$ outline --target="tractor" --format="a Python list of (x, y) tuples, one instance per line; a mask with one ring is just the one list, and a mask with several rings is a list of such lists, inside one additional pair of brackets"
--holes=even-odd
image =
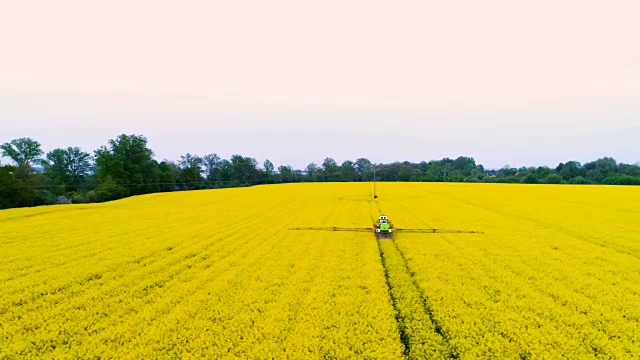
[(374, 225), (376, 235), (380, 238), (390, 238), (393, 231), (393, 226), (391, 222), (389, 221), (388, 216), (382, 215), (380, 215), (378, 220)]

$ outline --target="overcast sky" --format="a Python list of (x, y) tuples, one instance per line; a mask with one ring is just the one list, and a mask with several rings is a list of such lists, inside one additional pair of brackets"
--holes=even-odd
[(375, 162), (416, 161), (466, 155), (491, 168), (528, 165), (554, 165), (572, 158), (583, 162), (607, 155), (628, 163), (640, 162), (640, 1), (540, 1), (333, 1), (239, 1), (138, 1), (0, 0), (0, 144), (22, 136), (41, 141), (45, 152), (57, 147), (78, 146), (90, 152), (122, 133), (146, 135), (157, 159), (177, 160), (182, 153), (217, 153), (225, 158), (237, 153), (300, 168), (329, 156), (339, 161), (366, 157)]

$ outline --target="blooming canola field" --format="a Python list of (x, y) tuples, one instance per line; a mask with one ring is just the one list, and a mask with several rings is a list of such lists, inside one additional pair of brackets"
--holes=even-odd
[[(305, 183), (145, 195), (102, 204), (52, 206), (0, 211), (0, 358), (165, 358), (186, 357), (268, 359), (275, 358), (308, 359), (533, 358), (632, 358), (640, 353), (640, 187), (537, 185), (412, 183), (378, 183), (376, 200), (370, 183)], [(396, 232), (393, 239), (377, 240), (372, 231), (331, 231), (330, 227), (365, 229), (382, 213), (389, 216), (397, 228), (438, 229), (433, 233)]]

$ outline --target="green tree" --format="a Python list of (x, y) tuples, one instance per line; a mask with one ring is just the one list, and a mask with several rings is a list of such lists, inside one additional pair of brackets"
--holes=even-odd
[(323, 161), (322, 168), (325, 181), (342, 181), (342, 175), (339, 167), (337, 163), (333, 158), (328, 157)]
[(506, 165), (506, 166), (499, 170), (498, 171), (496, 175), (498, 177), (511, 177), (516, 175), (518, 171), (517, 169), (513, 168), (508, 165)]
[(0, 145), (0, 152), (3, 156), (8, 157), (16, 163), (18, 167), (26, 166), (30, 166), (34, 163), (40, 160), (40, 157), (43, 153), (40, 143), (30, 138), (19, 138), (11, 141), (11, 142)]
[(255, 183), (259, 176), (258, 166), (258, 162), (254, 158), (246, 157), (236, 154), (231, 157), (231, 164), (233, 168), (233, 173), (235, 180), (243, 180), (243, 185), (247, 185), (247, 181), (251, 184)]
[(55, 149), (47, 153), (46, 159), (42, 161), (45, 170), (44, 173), (48, 177), (57, 185), (61, 186), (63, 192), (70, 191), (77, 191), (81, 183), (90, 172), (92, 166), (90, 154), (82, 151), (79, 147), (69, 147), (65, 149)]
[(179, 188), (185, 190), (201, 189), (203, 185), (202, 168), (205, 161), (199, 156), (188, 153), (180, 157), (179, 165), (181, 169), (178, 177), (176, 183)]
[(36, 193), (32, 186), (18, 176), (19, 168), (14, 166), (6, 165), (4, 166), (0, 166), (0, 209), (28, 206), (32, 206), (36, 197)]
[(186, 154), (181, 156), (181, 158), (179, 162), (180, 167), (185, 168), (190, 168), (194, 169), (201, 170), (202, 167), (204, 163), (203, 159), (199, 156), (188, 153)]
[[(477, 166), (474, 159), (475, 158), (460, 156), (453, 161), (452, 166), (452, 173), (466, 177), (470, 176), (477, 170)], [(458, 178), (461, 176), (455, 176)]]
[(620, 163), (619, 165), (618, 163), (618, 171), (619, 173), (637, 177), (640, 177), (640, 166), (638, 165), (624, 164)]
[(637, 177), (624, 174), (612, 174), (605, 178), (603, 182), (606, 184), (617, 185), (640, 185), (640, 177)]
[(338, 167), (337, 162), (332, 158), (329, 157), (325, 158), (323, 162), (322, 167), (325, 172), (330, 172), (328, 173), (334, 172), (339, 170)]
[(158, 164), (158, 170), (160, 171), (159, 182), (160, 187), (159, 191), (165, 192), (172, 191), (176, 190), (176, 186), (174, 172), (178, 172), (178, 169), (174, 170), (174, 166), (170, 162), (164, 161)]
[(146, 184), (149, 184), (149, 172), (143, 171), (146, 166), (150, 166), (154, 163), (152, 150), (147, 147), (147, 139), (143, 136), (122, 134), (115, 139), (109, 140), (108, 144), (99, 148), (95, 153), (96, 176), (98, 181), (98, 186), (107, 181), (116, 183), (119, 187), (126, 189), (122, 192), (114, 190), (113, 194), (124, 194), (123, 196), (137, 195), (148, 192)]
[(592, 162), (584, 164), (584, 168), (586, 171), (586, 177), (593, 182), (599, 183), (604, 181), (605, 177), (606, 178), (617, 171), (617, 162), (613, 158), (607, 157), (603, 157)]
[(127, 189), (114, 180), (109, 175), (105, 175), (107, 176), (101, 181), (96, 189), (97, 201), (109, 201), (119, 199), (127, 196)]
[(568, 183), (573, 184), (591, 184), (591, 182), (581, 176), (576, 176), (568, 181)]
[(523, 179), (522, 177), (521, 183), (526, 184), (535, 184), (539, 183), (537, 176), (533, 172), (529, 172)]
[(201, 189), (203, 186), (203, 179), (199, 170), (195, 168), (191, 167), (181, 168), (180, 174), (176, 180), (176, 184), (180, 190), (190, 190)]
[(293, 182), (294, 178), (294, 171), (292, 167), (283, 165), (278, 167), (278, 169), (282, 182), (286, 183)]
[(263, 167), (264, 171), (262, 176), (264, 180), (260, 182), (269, 183), (275, 183), (277, 178), (277, 177), (273, 176), (275, 175), (275, 167), (273, 163), (270, 160), (266, 159), (263, 163)]
[(220, 165), (221, 159), (216, 153), (206, 154), (203, 158), (204, 175), (207, 180), (208, 186), (211, 187), (215, 182), (220, 180)]
[(273, 175), (274, 171), (275, 168), (273, 163), (270, 160), (266, 159), (263, 164), (264, 170), (267, 176), (269, 176)]
[(341, 175), (343, 180), (346, 181), (356, 181), (358, 178), (358, 174), (356, 170), (354, 162), (350, 161), (351, 160), (346, 160), (341, 164), (340, 169)]
[(225, 182), (224, 186), (229, 186), (228, 184), (231, 179), (233, 179), (234, 175), (234, 167), (230, 160), (224, 159), (219, 162), (218, 166), (219, 174), (219, 181), (223, 181)]
[(551, 174), (550, 174), (544, 179), (544, 183), (549, 184), (559, 184), (562, 182), (562, 178), (560, 175), (553, 173)]
[(66, 150), (67, 161), (66, 161), (68, 173), (70, 174), (71, 178), (72, 187), (77, 188), (82, 181), (89, 175), (93, 167), (92, 158), (90, 154), (81, 150), (79, 147), (68, 147)]
[(545, 166), (539, 166), (535, 171), (535, 173), (539, 181), (544, 181), (551, 173), (552, 175), (552, 170), (549, 168)]
[(354, 165), (357, 173), (359, 177), (359, 180), (364, 181), (366, 177), (367, 179), (367, 174), (372, 172), (373, 166), (370, 160), (369, 160), (365, 158), (359, 158), (355, 161)]
[(306, 180), (309, 181), (313, 182), (318, 181), (323, 181), (323, 178), (321, 173), (321, 169), (313, 162), (307, 165), (305, 169), (306, 176)]
[(46, 159), (42, 161), (44, 168), (44, 175), (50, 179), (53, 183), (59, 187), (56, 192), (58, 194), (63, 194), (66, 190), (67, 185), (71, 183), (71, 179), (66, 162), (66, 153), (64, 149), (55, 149), (47, 153)]
[(564, 180), (568, 181), (578, 176), (584, 176), (586, 173), (579, 162), (575, 161), (570, 161), (566, 163), (561, 163), (556, 167), (556, 171)]

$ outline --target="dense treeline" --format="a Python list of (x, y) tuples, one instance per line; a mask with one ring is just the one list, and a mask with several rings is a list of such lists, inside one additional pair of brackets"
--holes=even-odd
[(0, 145), (0, 155), (10, 159), (13, 164), (0, 166), (0, 209), (60, 203), (82, 203), (107, 201), (130, 196), (158, 192), (248, 186), (252, 185), (296, 182), (371, 181), (375, 176), (378, 181), (459, 182), (488, 182), (515, 183), (640, 185), (640, 166), (620, 163), (608, 157), (584, 164), (574, 161), (559, 164), (556, 168), (540, 167), (528, 167), (514, 168), (507, 166), (499, 170), (487, 170), (470, 157), (448, 158), (421, 163), (401, 162), (386, 164), (375, 164), (364, 158), (338, 164), (333, 158), (327, 158), (320, 164), (310, 163), (303, 171), (284, 165), (277, 167), (267, 159), (261, 166), (254, 158), (236, 155), (224, 160), (214, 153), (202, 156), (187, 153), (175, 162), (166, 160), (159, 162), (155, 160), (144, 136), (122, 134), (90, 154), (77, 147), (52, 150), (45, 154), (37, 140), (22, 138)]

